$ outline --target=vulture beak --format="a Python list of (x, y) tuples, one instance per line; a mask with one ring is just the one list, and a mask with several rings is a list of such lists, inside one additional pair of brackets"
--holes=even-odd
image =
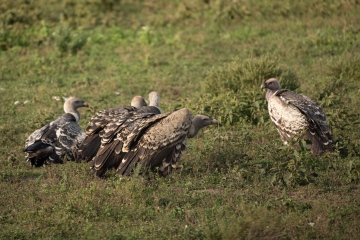
[(261, 86), (261, 89), (264, 89), (268, 87), (265, 81)]
[(85, 107), (89, 107), (89, 104), (86, 102), (84, 102), (83, 105)]
[(218, 124), (220, 122), (218, 120), (214, 119), (212, 119), (212, 124)]

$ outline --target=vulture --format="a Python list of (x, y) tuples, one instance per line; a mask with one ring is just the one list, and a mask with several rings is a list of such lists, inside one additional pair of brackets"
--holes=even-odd
[(186, 147), (186, 142), (187, 138), (192, 138), (196, 136), (201, 128), (209, 125), (218, 123), (218, 121), (209, 117), (202, 115), (197, 115), (192, 118), (189, 110), (185, 108), (167, 113), (159, 114), (136, 112), (131, 116), (125, 120), (121, 119), (118, 124), (114, 133), (109, 134), (109, 137), (103, 142), (101, 147), (92, 161), (91, 168), (95, 176), (101, 177), (110, 168), (115, 166), (117, 174), (128, 176), (135, 168), (139, 164), (152, 170), (157, 172), (161, 175), (166, 176), (174, 169), (182, 154)]
[(91, 119), (86, 129), (86, 137), (80, 146), (78, 151), (79, 161), (82, 159), (87, 161), (91, 161), (98, 151), (101, 145), (105, 143), (114, 136), (116, 132), (116, 128), (124, 122), (131, 116), (136, 112), (158, 114), (162, 113), (158, 107), (160, 100), (160, 95), (156, 92), (151, 92), (149, 95), (149, 107), (143, 97), (139, 96), (134, 96), (131, 102), (131, 106), (102, 110), (96, 113)]
[(57, 119), (39, 129), (35, 130), (26, 140), (24, 150), (26, 159), (30, 162), (32, 166), (39, 167), (45, 164), (54, 163), (63, 163), (63, 158), (67, 158), (69, 160), (75, 160), (78, 146), (85, 139), (85, 134), (77, 124), (80, 119), (80, 115), (76, 108), (89, 106), (87, 102), (74, 97), (69, 97), (64, 104), (64, 109), (65, 113), (57, 118)]
[(267, 88), (266, 99), (268, 103), (268, 109), (270, 117), (280, 135), (283, 142), (286, 146), (290, 142), (295, 143), (300, 139), (304, 140), (308, 143), (306, 148), (312, 151), (314, 155), (320, 155), (327, 151), (334, 151), (333, 140), (330, 132), (330, 128), (326, 120), (326, 116), (322, 108), (317, 103), (306, 96), (299, 94), (287, 89), (281, 89), (280, 84), (276, 78), (270, 78), (261, 85), (262, 89)]

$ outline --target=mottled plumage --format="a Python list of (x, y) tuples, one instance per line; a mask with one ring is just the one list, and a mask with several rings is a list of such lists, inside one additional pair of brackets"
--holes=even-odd
[(117, 168), (121, 162), (123, 157), (137, 143), (139, 137), (142, 133), (146, 131), (148, 127), (161, 119), (165, 118), (169, 114), (161, 114), (142, 112), (140, 110), (133, 112), (125, 118), (121, 119), (115, 127), (105, 133), (101, 140), (101, 145), (95, 156), (94, 156), (90, 165), (93, 171), (96, 176), (102, 176), (108, 169), (113, 168)]
[[(99, 150), (101, 146), (111, 141), (115, 138), (119, 128), (124, 126), (123, 124), (137, 112), (142, 113), (158, 114), (161, 112), (158, 108), (159, 100), (155, 98), (161, 97), (155, 91), (154, 94), (150, 93), (149, 95), (150, 105), (151, 106), (147, 106), (146, 101), (140, 96), (134, 96), (131, 102), (131, 106), (109, 109), (100, 111), (95, 114), (90, 121), (86, 129), (86, 137), (85, 139), (79, 148), (79, 155), (83, 159), (87, 161), (91, 161), (95, 157)], [(113, 167), (117, 167), (111, 164), (109, 164)], [(151, 94), (152, 98), (150, 98), (150, 94)]]
[(144, 167), (149, 167), (164, 176), (168, 175), (172, 170), (176, 168), (182, 154), (186, 148), (186, 142), (188, 138), (192, 138), (196, 136), (201, 128), (209, 125), (218, 123), (218, 121), (203, 115), (196, 115), (193, 119), (189, 110), (184, 108), (170, 114), (169, 116), (154, 124), (149, 129), (139, 140), (135, 147), (125, 155), (117, 170), (118, 174), (128, 175), (139, 162)]
[(305, 96), (286, 89), (281, 89), (279, 83), (276, 78), (271, 78), (264, 83), (260, 88), (267, 88), (266, 98), (268, 102), (268, 108), (270, 117), (277, 129), (284, 143), (287, 144), (290, 142), (296, 143), (300, 138), (310, 142), (307, 147), (316, 155), (320, 155), (326, 151), (333, 151), (333, 142), (328, 123), (326, 121), (326, 116), (321, 107), (316, 102)]
[(76, 109), (80, 107), (88, 107), (88, 103), (73, 97), (69, 97), (64, 104), (64, 109), (65, 113), (52, 122), (35, 131), (26, 139), (24, 152), (26, 152), (26, 159), (34, 166), (39, 167), (46, 163), (63, 163), (63, 158), (65, 157), (69, 160), (74, 160), (77, 158), (76, 154), (78, 145), (84, 140), (85, 134), (78, 125), (77, 123), (80, 119), (80, 114)]

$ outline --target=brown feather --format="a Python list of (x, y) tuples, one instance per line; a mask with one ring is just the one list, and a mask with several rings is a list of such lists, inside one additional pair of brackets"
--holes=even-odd
[(69, 97), (64, 104), (64, 109), (65, 113), (50, 123), (35, 131), (26, 139), (24, 152), (26, 152), (26, 159), (31, 162), (31, 165), (38, 167), (48, 163), (63, 163), (63, 159), (74, 160), (78, 157), (77, 152), (78, 147), (85, 137), (85, 134), (77, 123), (80, 119), (80, 115), (76, 108), (83, 107), (88, 107), (88, 103), (74, 97)]
[(334, 151), (333, 140), (330, 132), (330, 128), (326, 120), (326, 116), (323, 110), (316, 102), (305, 96), (286, 89), (280, 89), (280, 85), (276, 79), (268, 79), (261, 87), (269, 89), (266, 95), (268, 102), (269, 115), (285, 144), (292, 142), (296, 143), (299, 139), (303, 139), (309, 142), (308, 148), (316, 155), (320, 155), (326, 151)]
[[(185, 149), (186, 140), (188, 137), (189, 132), (193, 124), (190, 111), (187, 109), (182, 109), (172, 113), (151, 126), (141, 137), (136, 145), (127, 153), (117, 169), (117, 174), (129, 175), (131, 172), (132, 167), (139, 163), (145, 167), (149, 167), (153, 170), (157, 170), (162, 175), (168, 175), (176, 165), (180, 158), (182, 153)], [(196, 132), (202, 127), (217, 122), (217, 121), (204, 116), (200, 116), (209, 121), (205, 125), (205, 122), (196, 127)]]

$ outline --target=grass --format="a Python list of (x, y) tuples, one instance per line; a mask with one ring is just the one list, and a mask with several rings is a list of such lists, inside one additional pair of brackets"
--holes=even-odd
[[(359, 1), (305, 1), (294, 3), (285, 0), (277, 1), (126, 1), (107, 0), (81, 1), (5, 1), (0, 8), (0, 167), (0, 221), (1, 225), (0, 238), (9, 239), (287, 239), (358, 239), (360, 235), (360, 211), (359, 192), (360, 168), (359, 101), (360, 51)], [(112, 107), (128, 105), (133, 95), (146, 95), (154, 89), (162, 95), (161, 108), (165, 111), (187, 106), (193, 113), (207, 114), (221, 121), (220, 126), (207, 128), (191, 141), (177, 171), (165, 179), (152, 174), (148, 177), (134, 176), (127, 178), (116, 176), (110, 171), (103, 180), (92, 177), (87, 164), (78, 164), (71, 162), (34, 169), (25, 162), (22, 150), (26, 136), (62, 113), (62, 96), (75, 96), (90, 102), (90, 109), (81, 109), (82, 119), (79, 123), (83, 129), (95, 111)], [(260, 90), (260, 83), (268, 77), (278, 77), (285, 86), (307, 95), (321, 104), (327, 114), (337, 146), (337, 152), (321, 157), (284, 147), (268, 115), (264, 92)], [(333, 163), (334, 169), (328, 169), (329, 161)], [(60, 101), (53, 100), (53, 96), (60, 96)]]

